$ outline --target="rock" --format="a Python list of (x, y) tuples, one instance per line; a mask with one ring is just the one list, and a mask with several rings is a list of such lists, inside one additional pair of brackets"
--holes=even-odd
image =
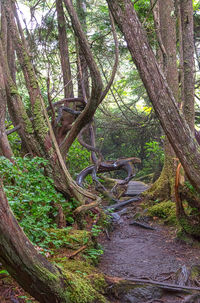
[(156, 287), (152, 286), (146, 286), (144, 287), (138, 287), (130, 290), (123, 298), (123, 302), (126, 303), (144, 303), (148, 301), (153, 300), (159, 299), (162, 297), (163, 291), (160, 289)]

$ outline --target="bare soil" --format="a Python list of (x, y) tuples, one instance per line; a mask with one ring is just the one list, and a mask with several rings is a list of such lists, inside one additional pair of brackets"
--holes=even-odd
[[(110, 235), (110, 241), (108, 238), (104, 238), (102, 242), (105, 251), (100, 262), (99, 267), (102, 272), (110, 276), (125, 278), (135, 278), (151, 280), (175, 284), (176, 271), (185, 265), (185, 266), (189, 267), (194, 264), (200, 264), (200, 243), (191, 241), (191, 243), (187, 244), (177, 239), (175, 228), (159, 224), (152, 219), (146, 218), (149, 225), (155, 228), (155, 230), (150, 230), (137, 226), (128, 224), (133, 220), (131, 218), (134, 214), (135, 206), (129, 208), (127, 213), (121, 216), (118, 222), (114, 223), (114, 228)], [(183, 297), (172, 294), (168, 295), (165, 294), (163, 297), (158, 300), (152, 300), (147, 302), (164, 302), (173, 303), (184, 302)], [(135, 301), (131, 298), (125, 302), (138, 302), (143, 303), (147, 301)], [(124, 303), (124, 298), (122, 301), (117, 301)]]

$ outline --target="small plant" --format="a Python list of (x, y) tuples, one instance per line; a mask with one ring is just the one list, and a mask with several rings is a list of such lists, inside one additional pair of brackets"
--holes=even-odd
[(99, 243), (97, 247), (98, 248), (90, 248), (86, 250), (85, 249), (84, 256), (86, 260), (90, 260), (95, 264), (97, 264), (99, 262), (99, 258), (104, 252), (102, 247)]
[(97, 225), (93, 225), (92, 229), (91, 230), (92, 235), (95, 237), (97, 237), (102, 231), (102, 227)]

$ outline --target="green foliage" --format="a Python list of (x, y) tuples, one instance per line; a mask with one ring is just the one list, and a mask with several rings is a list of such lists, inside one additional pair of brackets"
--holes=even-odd
[(96, 248), (90, 248), (86, 250), (85, 251), (84, 256), (87, 261), (88, 259), (92, 261), (94, 263), (92, 264), (97, 264), (99, 260), (99, 257), (104, 253), (103, 249), (101, 245), (97, 245), (99, 246)]
[[(9, 142), (14, 155), (17, 156), (19, 156), (21, 148), (21, 143), (20, 145), (21, 140), (17, 132), (12, 132), (14, 133), (10, 134), (8, 138), (9, 138)], [(12, 123), (9, 122), (11, 121), (6, 121), (6, 127), (7, 131), (13, 129), (14, 127)]]
[[(89, 161), (90, 157), (90, 153), (88, 150), (81, 146), (77, 139), (75, 140), (70, 149), (68, 153), (68, 157), (67, 159), (69, 167), (69, 170), (73, 178), (77, 178), (76, 177), (80, 172), (82, 170), (91, 164)], [(91, 177), (89, 176), (85, 179), (89, 182), (91, 182)]]
[(0, 276), (1, 274), (4, 275), (9, 275), (8, 271), (6, 270), (0, 270)]
[(150, 141), (152, 142), (147, 142), (145, 145), (145, 149), (146, 157), (144, 161), (143, 162), (143, 168), (139, 173), (137, 176), (144, 176), (149, 174), (154, 173), (160, 170), (161, 170), (164, 160), (164, 153), (163, 149), (157, 141)]
[(102, 226), (97, 225), (93, 225), (91, 232), (94, 237), (97, 237), (102, 231)]
[[(61, 194), (56, 191), (52, 180), (44, 175), (45, 166), (49, 164), (47, 161), (41, 158), (36, 157), (32, 159), (26, 158), (15, 158), (15, 164), (11, 163), (8, 159), (0, 156), (0, 170), (3, 177), (4, 188), (10, 205), (16, 217), (24, 231), (32, 242), (41, 246), (46, 247), (48, 246), (49, 235), (47, 230), (51, 227), (56, 227), (55, 220), (57, 213), (56, 204), (61, 204), (68, 220), (73, 222), (72, 212), (77, 203), (73, 202), (66, 202), (65, 198)], [(55, 243), (55, 247), (59, 245), (59, 243)]]

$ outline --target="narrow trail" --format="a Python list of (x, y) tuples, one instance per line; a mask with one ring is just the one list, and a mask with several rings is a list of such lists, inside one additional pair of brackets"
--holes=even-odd
[[(174, 229), (164, 225), (160, 225), (148, 217), (144, 217), (145, 222), (156, 230), (145, 229), (139, 226), (129, 224), (133, 221), (132, 217), (140, 210), (139, 202), (133, 204), (126, 209), (126, 213), (122, 214), (117, 222), (114, 223), (113, 230), (110, 234), (110, 240), (106, 237), (102, 242), (105, 251), (100, 262), (99, 267), (102, 272), (110, 276), (123, 278), (126, 279), (134, 278), (151, 280), (169, 283), (177, 284), (175, 276), (177, 271), (185, 266), (190, 267), (195, 264), (200, 264), (200, 246), (195, 247), (177, 240), (176, 236), (176, 232)], [(166, 295), (156, 298), (153, 297), (149, 294), (146, 299), (145, 297), (138, 298), (130, 295), (123, 298), (122, 301), (117, 301), (115, 302), (130, 303), (141, 303), (150, 302), (154, 303), (161, 302), (173, 303), (184, 302), (184, 298), (176, 294)], [(200, 299), (194, 303), (200, 302)]]

